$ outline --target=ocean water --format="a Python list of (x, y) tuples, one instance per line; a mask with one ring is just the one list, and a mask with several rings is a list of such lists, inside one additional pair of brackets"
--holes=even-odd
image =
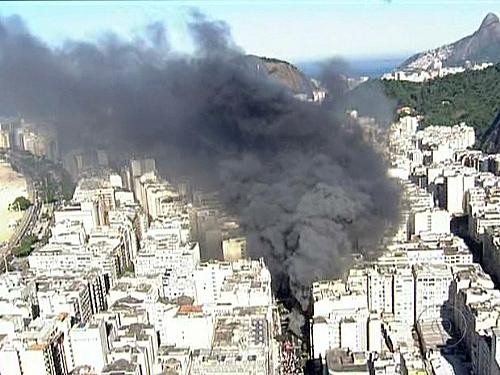
[[(344, 60), (349, 76), (367, 76), (371, 78), (375, 78), (379, 77), (385, 73), (392, 71), (406, 59), (406, 57), (401, 57), (399, 58), (385, 58), (363, 59)], [(299, 62), (294, 64), (307, 75), (314, 78), (319, 74), (321, 67), (322, 61), (308, 61), (304, 62)]]

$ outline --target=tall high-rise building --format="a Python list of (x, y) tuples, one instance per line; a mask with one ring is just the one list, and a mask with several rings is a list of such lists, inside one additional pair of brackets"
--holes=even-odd
[(414, 324), (414, 294), (415, 296), (414, 279), (410, 265), (403, 267), (398, 267), (394, 279), (393, 295), (394, 301), (394, 315), (396, 320), (407, 323), (410, 325)]
[(447, 211), (451, 214), (461, 214), (466, 211), (465, 202), (465, 193), (470, 189), (474, 187), (474, 176), (470, 175), (457, 173), (449, 176), (445, 176), (444, 192), (445, 190), (445, 202)]
[(442, 318), (443, 306), (449, 297), (449, 291), (453, 276), (449, 267), (443, 264), (435, 264), (431, 265), (415, 265), (413, 269), (415, 281), (415, 321), (424, 321)]

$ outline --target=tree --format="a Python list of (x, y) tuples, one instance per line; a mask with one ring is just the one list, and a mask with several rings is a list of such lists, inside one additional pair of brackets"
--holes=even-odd
[[(478, 71), (466, 71), (466, 72), (434, 79), (423, 83), (389, 80), (370, 80), (354, 89), (352, 95), (358, 95), (357, 90), (370, 90), (377, 89), (385, 94), (388, 98), (392, 99), (400, 106), (408, 106), (415, 109), (416, 113), (423, 116), (423, 125), (440, 125), (451, 126), (463, 122), (475, 129), (478, 140), (493, 121), (500, 109), (500, 63), (486, 69)], [(366, 111), (360, 111), (361, 115), (375, 116), (377, 109), (368, 107)]]
[(11, 210), (18, 211), (24, 211), (28, 209), (32, 204), (30, 200), (23, 196), (20, 196), (15, 199), (13, 203), (11, 203), (9, 207)]
[(19, 246), (13, 249), (13, 255), (17, 257), (24, 257), (29, 256), (33, 249), (33, 245), (39, 240), (33, 235), (29, 235), (22, 240)]

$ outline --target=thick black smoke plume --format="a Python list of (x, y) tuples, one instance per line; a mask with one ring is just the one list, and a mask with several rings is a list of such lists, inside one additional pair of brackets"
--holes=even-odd
[(162, 23), (153, 24), (132, 41), (124, 41), (113, 35), (106, 35), (96, 43), (68, 41), (62, 48), (50, 48), (31, 34), (17, 17), (0, 19), (0, 114), (50, 118), (57, 124), (60, 137), (66, 145), (97, 145), (125, 155), (140, 152), (163, 157), (159, 164), (166, 164), (177, 173), (191, 172), (203, 177), (205, 183), (216, 186), (229, 210), (238, 214), (249, 241), (249, 253), (253, 256), (264, 256), (278, 285), (284, 282), (305, 309), (308, 303), (310, 284), (313, 280), (340, 275), (350, 254), (373, 246), (387, 223), (395, 217), (398, 199), (394, 188), (387, 178), (382, 160), (361, 138), (359, 130), (353, 126), (348, 128), (333, 120), (331, 113), (320, 106), (296, 100), (287, 90), (245, 64), (245, 57), (231, 39), (226, 23), (208, 20), (202, 15), (194, 13), (189, 28), (196, 50), (189, 56), (172, 51), (167, 40), (167, 32)]

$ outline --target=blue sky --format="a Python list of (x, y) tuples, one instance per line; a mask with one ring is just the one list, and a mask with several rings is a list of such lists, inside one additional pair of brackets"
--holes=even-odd
[(221, 0), (217, 1), (114, 2), (0, 2), (0, 15), (5, 16), (17, 14), (23, 18), (32, 32), (48, 43), (58, 45), (66, 39), (94, 39), (107, 29), (126, 37), (139, 30), (149, 22), (162, 20), (168, 25), (170, 40), (176, 49), (189, 51), (190, 41), (186, 34), (185, 24), (191, 9), (196, 8), (212, 18), (226, 21), (230, 25), (235, 42), (249, 53), (286, 59), (294, 62), (336, 56), (350, 59), (404, 57), (416, 52), (454, 41), (474, 31), (488, 12), (500, 13), (500, 1), (404, 0), (374, 0), (314, 1), (284, 0), (270, 1)]

